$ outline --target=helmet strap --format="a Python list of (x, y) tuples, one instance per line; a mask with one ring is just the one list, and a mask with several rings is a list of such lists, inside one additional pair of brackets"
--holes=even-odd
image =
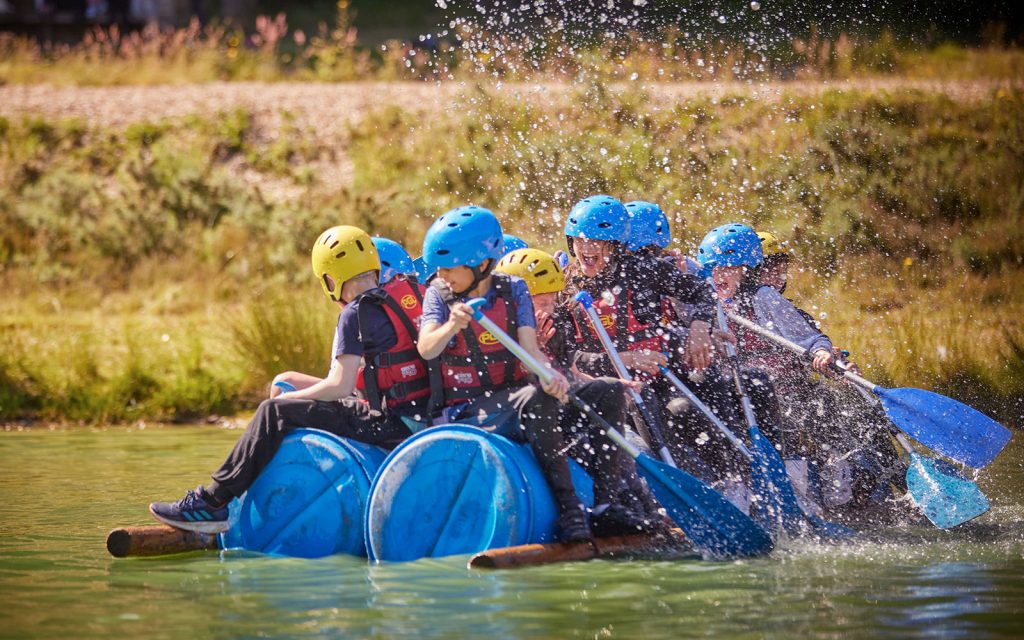
[(468, 267), (473, 274), (474, 278), (471, 284), (464, 290), (459, 292), (455, 292), (458, 297), (462, 297), (477, 288), (481, 282), (491, 275), (497, 263), (495, 259), (487, 258), (488, 267), (481, 269), (481, 265), (477, 265)]

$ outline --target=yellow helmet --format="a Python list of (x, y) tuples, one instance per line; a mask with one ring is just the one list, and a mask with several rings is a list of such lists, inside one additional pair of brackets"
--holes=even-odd
[[(361, 229), (351, 226), (337, 226), (324, 231), (317, 240), (312, 250), (311, 257), (313, 272), (322, 285), (327, 296), (336, 301), (341, 301), (341, 289), (346, 281), (362, 273), (375, 270), (380, 272), (380, 262), (377, 250), (369, 235)], [(329, 285), (328, 275), (334, 286)]]
[(522, 278), (527, 284), (531, 295), (559, 292), (565, 288), (565, 280), (561, 269), (551, 255), (541, 250), (533, 248), (526, 248), (513, 251), (505, 255), (496, 266), (495, 271)]
[(761, 242), (764, 255), (766, 257), (773, 255), (784, 254), (789, 255), (785, 247), (783, 242), (774, 234), (770, 232), (757, 232), (757, 235)]

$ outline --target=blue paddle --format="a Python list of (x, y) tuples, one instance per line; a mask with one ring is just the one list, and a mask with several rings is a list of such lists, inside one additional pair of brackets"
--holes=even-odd
[[(977, 484), (967, 478), (957, 469), (948, 463), (920, 455), (897, 429), (886, 421), (891, 433), (911, 459), (906, 475), (908, 491), (914, 503), (935, 526), (941, 529), (949, 529), (982, 515), (990, 509), (990, 502)], [(862, 387), (855, 388), (866, 402), (877, 406), (879, 399)], [(849, 365), (846, 361), (836, 360), (833, 367), (841, 371), (848, 371)], [(843, 357), (848, 356), (848, 352), (843, 351)]]
[[(842, 539), (857, 535), (855, 531), (839, 524), (829, 522), (814, 514), (806, 512), (799, 504), (781, 456), (774, 446), (760, 431), (751, 401), (743, 384), (737, 351), (732, 343), (726, 341), (725, 346), (736, 390), (747, 426), (752, 448), (751, 467), (755, 493), (770, 499), (775, 508), (772, 514), (780, 523), (785, 531), (791, 535), (803, 533), (807, 524), (820, 536), (832, 539)], [(724, 311), (720, 301), (716, 301), (718, 326), (723, 332), (728, 330)]]
[[(942, 395), (916, 388), (883, 388), (849, 371), (839, 371), (847, 380), (872, 392), (881, 399), (883, 407), (890, 420), (901, 430), (919, 442), (949, 458), (975, 468), (986, 467), (1001, 452), (1011, 437), (1011, 432), (1005, 427), (984, 414), (962, 403)], [(802, 356), (806, 356), (806, 350), (799, 345), (769, 331), (747, 319), (732, 313), (728, 317), (738, 324)]]
[[(767, 554), (773, 549), (772, 539), (762, 528), (723, 497), (695, 477), (645, 455), (632, 445), (591, 407), (570, 392), (570, 401), (604, 430), (612, 441), (636, 460), (637, 468), (673, 522), (682, 529), (694, 546), (707, 556), (714, 558), (746, 557)], [(543, 365), (492, 321), (478, 310), (485, 302), (482, 298), (467, 302), (474, 311), (473, 318), (546, 384), (552, 380), (552, 371)]]

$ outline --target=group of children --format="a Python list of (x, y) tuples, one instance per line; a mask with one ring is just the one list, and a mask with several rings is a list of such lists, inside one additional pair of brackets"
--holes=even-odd
[[(559, 509), (558, 534), (563, 542), (581, 542), (593, 537), (659, 531), (668, 525), (632, 461), (569, 401), (573, 393), (631, 438), (665, 445), (671, 459), (746, 509), (759, 508), (749, 493), (749, 465), (701, 413), (681, 400), (662, 372), (673, 371), (736, 433), (744, 432), (737, 391), (720, 354), (726, 341), (738, 346), (742, 376), (763, 433), (791, 460), (790, 470), (809, 506), (837, 517), (883, 502), (900, 460), (887, 436), (885, 419), (843, 391), (812, 377), (806, 366), (750, 332), (716, 324), (716, 305), (744, 316), (810, 349), (814, 370), (827, 376), (837, 352), (811, 319), (783, 296), (788, 255), (774, 237), (735, 223), (714, 229), (704, 238), (695, 260), (667, 250), (671, 237), (667, 218), (658, 205), (594, 195), (574, 205), (564, 224), (568, 254), (548, 254), (504, 233), (498, 218), (489, 210), (469, 205), (446, 212), (427, 231), (423, 245), (424, 275), (401, 245), (350, 226), (329, 228), (314, 243), (311, 266), (326, 294), (341, 310), (335, 332), (330, 370), (324, 378), (296, 372), (283, 372), (212, 481), (172, 503), (152, 503), (149, 510), (158, 520), (182, 529), (219, 533), (228, 527), (227, 504), (250, 486), (291, 429), (315, 428), (389, 449), (430, 424), (467, 423), (531, 445)], [(552, 372), (548, 383), (529, 374), (518, 358), (475, 321), (467, 300), (483, 297), (481, 311)], [(629, 375), (621, 375), (588, 316), (574, 298), (585, 291)], [(583, 508), (571, 481), (569, 458), (581, 463), (594, 480), (594, 508)]]

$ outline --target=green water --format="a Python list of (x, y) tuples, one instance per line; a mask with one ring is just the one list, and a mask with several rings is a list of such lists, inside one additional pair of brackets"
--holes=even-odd
[(558, 637), (895, 637), (963, 638), (1024, 637), (1024, 512), (1024, 448), (1021, 436), (979, 480), (996, 507), (980, 522), (981, 542), (959, 534), (929, 534), (929, 543), (909, 534), (893, 535), (887, 543), (864, 542), (842, 547), (790, 546), (763, 560), (723, 563), (698, 561), (599, 561), (502, 572), (468, 571), (465, 557), (369, 567), (364, 559), (336, 557), (312, 561), (230, 553), (205, 552), (158, 559), (113, 559), (104, 551), (105, 534), (115, 526), (151, 523), (145, 506), (153, 499), (175, 499), (215, 469), (240, 432), (211, 427), (0, 431), (0, 638), (84, 638), (419, 637), (553, 638)]

